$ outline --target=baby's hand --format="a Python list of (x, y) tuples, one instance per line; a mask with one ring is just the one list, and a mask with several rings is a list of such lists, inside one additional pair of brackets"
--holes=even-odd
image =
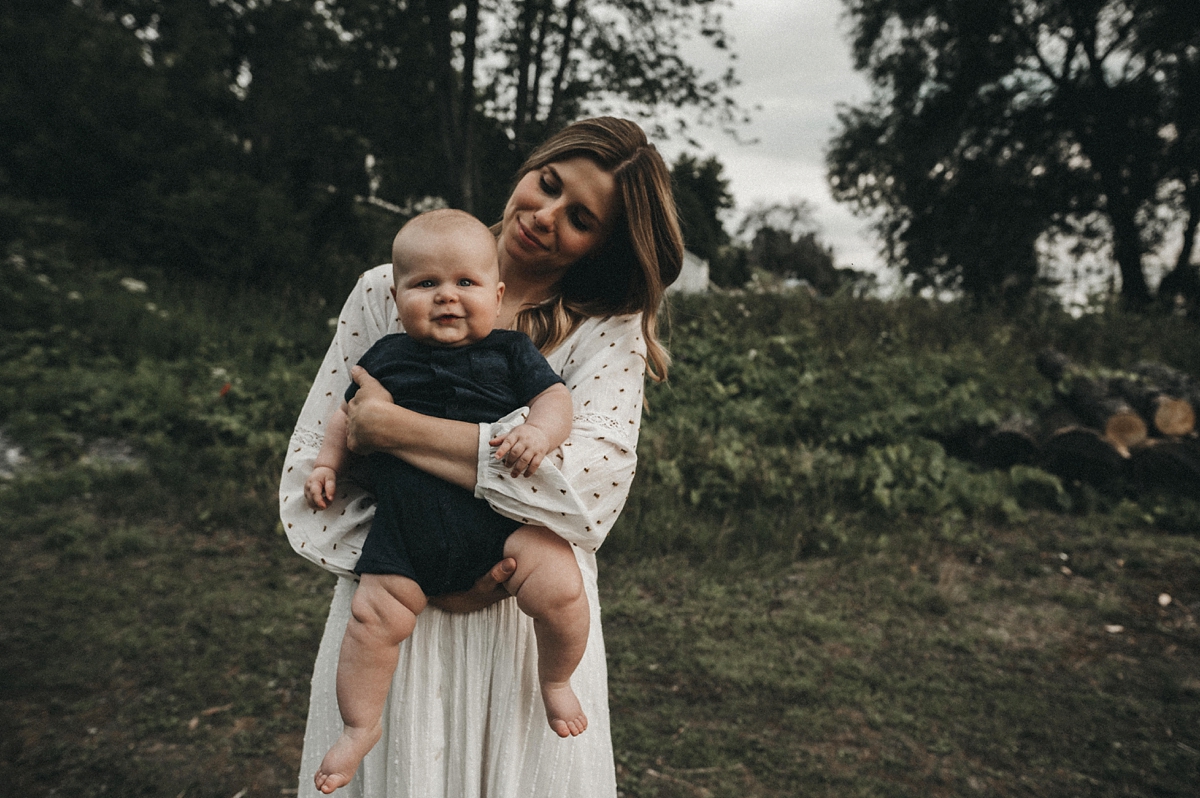
[(490, 441), (490, 445), (498, 445), (495, 457), (511, 468), (511, 476), (517, 477), (523, 474), (526, 478), (535, 474), (543, 459), (549, 451), (549, 441), (544, 431), (537, 427), (526, 423), (514, 428), (506, 434), (498, 436)]
[(326, 509), (336, 496), (336, 471), (326, 466), (316, 466), (312, 471), (306, 481), (304, 487), (305, 497), (309, 506), (315, 509)]

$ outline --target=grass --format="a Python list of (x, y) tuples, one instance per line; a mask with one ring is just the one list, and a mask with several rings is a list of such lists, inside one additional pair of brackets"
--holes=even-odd
[[(1045, 515), (1018, 526), (975, 528), (971, 545), (933, 540), (915, 522), (898, 523), (875, 549), (822, 557), (693, 562), (679, 555), (639, 558), (602, 552), (602, 591), (619, 787), (626, 796), (955, 795), (1194, 795), (1200, 775), (1200, 639), (1193, 610), (1200, 605), (1200, 540), (1092, 517)], [(272, 525), (244, 528), (163, 521), (153, 477), (138, 469), (73, 468), (21, 477), (0, 489), (0, 528), (4, 543), (0, 637), (0, 766), (14, 795), (264, 796), (285, 795), (296, 785), (309, 675), (333, 579), (294, 556)]]
[[(1193, 795), (1200, 780), (1200, 650), (1195, 621), (1200, 550), (1194, 539), (1126, 530), (1117, 538), (1084, 531), (1098, 520), (1068, 521), (1047, 517), (1018, 528), (991, 531), (986, 553), (950, 546), (892, 546), (863, 556), (807, 559), (784, 567), (734, 562), (725, 573), (676, 561), (636, 563), (606, 569), (605, 614), (621, 780), (627, 794), (643, 796), (936, 795)], [(1164, 608), (1157, 598), (1164, 592), (1173, 598)]]
[(149, 475), (132, 471), (89, 475), (89, 490), (64, 502), (28, 501), (29, 491), (47, 494), (79, 474), (37, 475), (4, 487), (0, 526), (4, 542), (0, 674), (1, 768), (14, 795), (229, 795), (246, 786), (256, 795), (278, 795), (281, 788), (294, 787), (306, 705), (308, 678), (333, 579), (299, 563), (273, 529), (210, 528), (165, 522), (140, 504)]
[[(1195, 331), (1177, 319), (1093, 318), (1014, 322), (916, 302), (860, 304), (783, 298), (717, 297), (680, 304), (672, 383), (655, 390), (643, 434), (639, 480), (624, 516), (599, 557), (619, 787), (627, 798), (718, 796), (1193, 796), (1200, 781), (1200, 505), (1152, 496), (1108, 496), (1030, 468), (992, 473), (950, 456), (937, 441), (955, 425), (1044, 400), (1046, 386), (1028, 382), (1030, 351), (1048, 342), (1111, 366), (1150, 356), (1197, 374)], [(328, 307), (292, 296), (227, 296), (195, 286), (130, 290), (118, 268), (83, 268), (60, 253), (15, 248), (0, 265), (0, 451), (15, 441), (30, 460), (0, 484), (0, 767), (6, 795), (225, 797), (286, 796), (296, 789), (310, 674), (334, 579), (292, 554), (277, 524), (274, 491), (284, 444), (328, 336)]]

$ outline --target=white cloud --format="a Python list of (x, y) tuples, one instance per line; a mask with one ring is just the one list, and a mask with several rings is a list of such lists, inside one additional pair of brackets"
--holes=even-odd
[[(836, 105), (863, 102), (869, 95), (868, 83), (852, 69), (847, 27), (839, 0), (735, 0), (726, 15), (726, 28), (732, 35), (740, 85), (734, 94), (744, 106), (755, 108), (752, 123), (739, 130), (740, 136), (755, 143), (740, 144), (715, 129), (693, 130), (705, 154), (714, 154), (722, 162), (739, 210), (759, 201), (771, 202), (802, 198), (814, 205), (827, 242), (833, 247), (839, 265), (872, 270), (881, 269), (876, 244), (860, 219), (832, 200), (825, 178), (824, 155), (836, 126)], [(694, 63), (714, 74), (724, 66), (719, 56), (697, 44), (687, 50)], [(661, 149), (672, 160), (684, 147), (683, 142), (668, 142)]]

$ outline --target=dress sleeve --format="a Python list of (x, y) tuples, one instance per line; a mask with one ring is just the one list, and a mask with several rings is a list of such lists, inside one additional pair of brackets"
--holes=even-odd
[(593, 552), (599, 548), (625, 504), (636, 468), (636, 448), (642, 407), (646, 349), (641, 330), (640, 314), (585, 321), (548, 359), (572, 392), (574, 411), (572, 434), (553, 457), (547, 459), (532, 478), (510, 477), (509, 470), (496, 460), (489, 439), (516, 420), (511, 415), (497, 424), (480, 424), (476, 496), (487, 500), (496, 512), (518, 521), (546, 526), (566, 540)]
[(303, 486), (322, 444), (325, 426), (341, 403), (350, 380), (349, 372), (372, 344), (387, 333), (397, 331), (396, 311), (388, 289), (390, 282), (390, 267), (385, 265), (363, 273), (350, 294), (339, 316), (334, 337), (306, 399), (290, 441), (281, 477), (279, 496), (281, 520), (290, 543), (296, 552), (336, 574), (350, 577), (374, 514), (374, 500), (366, 491), (345, 479), (339, 480), (337, 497), (329, 507), (322, 511), (312, 509), (305, 503)]

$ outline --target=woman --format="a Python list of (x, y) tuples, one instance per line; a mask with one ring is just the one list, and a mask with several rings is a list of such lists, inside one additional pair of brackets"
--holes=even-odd
[[(549, 730), (539, 697), (533, 627), (499, 583), (512, 571), (512, 561), (501, 562), (469, 593), (445, 598), (423, 613), (401, 652), (384, 717), (384, 737), (364, 760), (345, 795), (517, 798), (564, 795), (611, 798), (616, 792), (607, 702), (606, 665), (599, 619), (595, 553), (622, 509), (634, 473), (644, 374), (664, 379), (668, 358), (657, 337), (657, 312), (664, 289), (679, 275), (682, 244), (665, 164), (636, 124), (604, 117), (573, 124), (550, 139), (526, 160), (497, 229), (501, 276), (506, 288), (498, 325), (526, 331), (571, 388), (575, 412), (572, 434), (558, 454), (531, 479), (512, 480), (490, 449), (491, 427), (422, 416), (393, 404), (387, 391), (358, 368), (353, 377), (362, 387), (349, 407), (350, 447), (359, 452), (384, 451), (477, 494), (503, 514), (553, 531), (574, 545), (592, 614), (587, 651), (572, 680), (590, 724), (584, 735), (563, 740)], [(370, 497), (353, 490), (322, 512), (304, 506), (302, 484), (322, 440), (322, 427), (345, 391), (351, 368), (376, 339), (397, 329), (388, 266), (365, 272), (343, 308), (335, 337), (293, 433), (280, 490), (281, 516), (294, 549), (341, 576), (348, 576), (373, 513)], [(342, 731), (334, 691), (338, 649), (356, 583), (340, 578), (315, 667), (299, 794), (316, 795), (311, 777), (322, 756)]]

